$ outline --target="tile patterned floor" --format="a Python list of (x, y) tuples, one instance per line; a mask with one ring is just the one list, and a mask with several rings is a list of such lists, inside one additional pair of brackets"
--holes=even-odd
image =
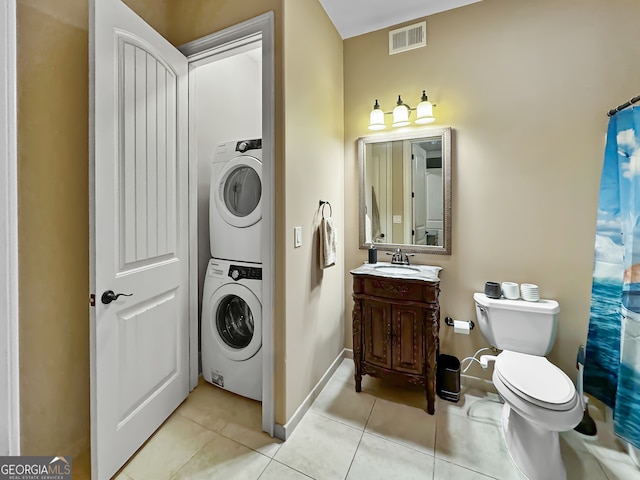
[[(354, 392), (353, 361), (348, 359), (343, 362), (286, 443), (282, 443), (261, 432), (260, 404), (234, 395), (204, 383), (199, 386), (116, 477), (116, 480), (176, 480), (180, 479), (269, 480), (361, 480), (389, 479), (452, 480), (523, 480), (512, 464), (506, 451), (500, 429), (501, 402), (497, 394), (484, 391), (476, 385), (464, 385), (461, 401), (456, 404), (438, 400), (435, 415), (428, 415), (422, 389), (400, 387), (369, 377), (363, 378), (363, 392)], [(570, 480), (640, 480), (640, 473), (593, 409), (600, 432), (597, 439), (585, 439), (573, 431), (561, 434), (561, 449)]]

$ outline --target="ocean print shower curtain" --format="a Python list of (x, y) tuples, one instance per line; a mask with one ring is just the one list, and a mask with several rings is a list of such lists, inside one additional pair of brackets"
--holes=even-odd
[(640, 106), (620, 111), (610, 119), (601, 181), (595, 247), (595, 256), (590, 317), (584, 377), (584, 390), (599, 399), (614, 410), (614, 430), (616, 434), (640, 449)]

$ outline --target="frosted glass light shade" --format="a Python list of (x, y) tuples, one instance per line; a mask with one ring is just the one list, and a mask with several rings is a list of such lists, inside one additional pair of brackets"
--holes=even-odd
[(430, 101), (426, 101), (418, 104), (416, 109), (417, 111), (417, 117), (415, 121), (416, 124), (425, 124), (433, 122), (435, 119), (433, 116), (433, 107)]
[(384, 121), (384, 113), (381, 108), (377, 100), (376, 99), (373, 109), (370, 114), (370, 123), (368, 128), (371, 130), (381, 130), (386, 128)]
[(409, 119), (409, 109), (402, 101), (399, 94), (397, 104), (393, 111), (393, 127), (400, 127), (405, 126), (410, 124)]
[(435, 119), (433, 116), (433, 105), (429, 102), (425, 91), (423, 90), (421, 101), (416, 108), (416, 115), (417, 117), (415, 121), (416, 124), (425, 124), (433, 122)]

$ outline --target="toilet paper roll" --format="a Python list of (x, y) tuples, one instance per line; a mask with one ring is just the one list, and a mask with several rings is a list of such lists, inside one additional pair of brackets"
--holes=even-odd
[(469, 335), (470, 331), (470, 322), (462, 320), (454, 320), (454, 333), (459, 334)]

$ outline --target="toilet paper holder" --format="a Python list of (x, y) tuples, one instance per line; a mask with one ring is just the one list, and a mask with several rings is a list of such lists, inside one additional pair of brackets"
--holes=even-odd
[[(453, 327), (454, 325), (454, 320), (450, 317), (446, 316), (448, 317), (445, 317), (445, 325)], [(473, 329), (475, 325), (473, 321), (470, 320), (466, 322), (469, 324), (469, 330), (473, 330)]]

